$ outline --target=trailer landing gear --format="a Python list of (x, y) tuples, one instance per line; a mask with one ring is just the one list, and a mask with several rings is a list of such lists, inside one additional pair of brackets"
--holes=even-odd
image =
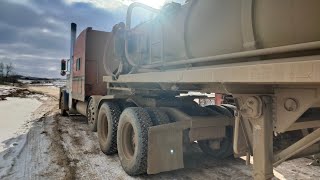
[[(320, 152), (319, 144), (320, 138), (320, 132), (318, 118), (320, 114), (319, 107), (320, 97), (318, 93), (320, 89), (312, 88), (299, 89), (289, 88), (280, 88), (274, 90), (274, 94), (266, 95), (235, 95), (237, 102), (238, 111), (236, 114), (234, 145), (236, 154), (237, 153), (246, 151), (247, 155), (253, 155), (254, 179), (271, 179), (273, 176), (273, 167), (277, 166), (281, 163), (287, 160), (302, 157), (309, 155), (315, 154)], [(273, 139), (282, 135), (290, 135), (290, 132), (299, 132), (308, 128), (308, 133), (298, 138), (292, 137), (292, 142), (283, 145), (283, 147), (273, 146)], [(243, 134), (245, 143), (241, 143), (247, 148), (239, 148), (240, 130)], [(282, 141), (276, 141), (280, 146)]]
[[(239, 106), (239, 115), (242, 121), (249, 121), (252, 126), (252, 134), (247, 134), (247, 136), (252, 136), (252, 144), (253, 162), (254, 171), (253, 173), (254, 179), (269, 179), (273, 178), (273, 129), (272, 106), (272, 100), (271, 96), (241, 96), (237, 98)], [(250, 145), (250, 142), (246, 143)], [(248, 150), (248, 154), (251, 150)]]

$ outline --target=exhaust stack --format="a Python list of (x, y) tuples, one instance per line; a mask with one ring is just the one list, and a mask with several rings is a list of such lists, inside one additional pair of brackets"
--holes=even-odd
[(69, 83), (68, 93), (69, 91), (69, 99), (68, 103), (69, 111), (70, 111), (74, 110), (72, 106), (72, 91), (73, 75), (73, 71), (74, 49), (75, 44), (76, 40), (76, 36), (77, 26), (75, 23), (71, 23), (71, 30), (70, 47), (70, 67), (69, 65), (70, 69)]
[(77, 25), (75, 23), (71, 23), (71, 37), (70, 41), (71, 39), (70, 46), (70, 60), (74, 59), (73, 58), (74, 49), (76, 38)]

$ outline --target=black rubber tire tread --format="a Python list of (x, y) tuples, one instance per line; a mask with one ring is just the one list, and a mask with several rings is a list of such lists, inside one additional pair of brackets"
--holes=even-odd
[(233, 155), (233, 151), (232, 142), (230, 142), (228, 138), (224, 138), (221, 143), (221, 145), (220, 149), (216, 150), (212, 150), (209, 145), (209, 141), (208, 140), (198, 141), (199, 146), (202, 151), (207, 154), (217, 159), (224, 159)]
[[(209, 140), (198, 141), (199, 146), (202, 151), (207, 154), (215, 158), (219, 159), (223, 159), (229, 157), (233, 155), (233, 145), (232, 140), (233, 136), (232, 127), (226, 127), (226, 137), (224, 138), (223, 139), (220, 145), (220, 149), (216, 150), (211, 149), (208, 143), (209, 143)], [(234, 117), (234, 114), (229, 111), (229, 109), (223, 106), (213, 105), (208, 105), (210, 106), (206, 106), (206, 108), (210, 109), (222, 115), (232, 118)]]
[(98, 113), (98, 112), (94, 106), (92, 105), (93, 101), (93, 100), (91, 97), (88, 104), (87, 116), (89, 128), (92, 132), (97, 132), (97, 121), (98, 121), (96, 117), (98, 117), (94, 114), (97, 113)]
[(127, 101), (123, 101), (119, 103), (119, 108), (120, 106), (121, 111), (123, 111), (127, 108), (132, 107), (137, 107), (137, 105), (135, 103)]
[(61, 109), (60, 112), (61, 116), (65, 117), (69, 115), (68, 114), (66, 110)]
[(166, 124), (170, 123), (170, 121), (169, 117), (166, 113), (162, 111), (157, 108), (147, 107), (149, 108), (145, 108), (147, 111), (151, 119), (154, 126)]
[(199, 105), (195, 103), (196, 104), (187, 104), (182, 107), (182, 110), (187, 114), (191, 116), (207, 116), (211, 114), (206, 108), (202, 107)]
[(218, 159), (222, 159), (227, 158), (233, 155), (234, 151), (233, 153), (233, 127), (231, 126), (227, 126), (226, 129), (226, 137), (222, 140), (221, 144), (221, 148), (218, 150), (213, 150), (209, 147), (208, 142), (208, 140), (198, 141), (199, 146), (202, 151), (207, 154)]
[(117, 130), (120, 116), (121, 112), (119, 107), (116, 103), (112, 102), (104, 102), (101, 106), (99, 111), (98, 118), (97, 128), (98, 132), (98, 138), (100, 147), (103, 153), (107, 155), (111, 155), (117, 152)]
[[(148, 133), (149, 127), (152, 127), (152, 122), (150, 117), (148, 113), (144, 108), (140, 107), (131, 107), (125, 109), (121, 115), (118, 128), (117, 138), (118, 148), (118, 153), (122, 167), (128, 175), (134, 176), (136, 175), (145, 174), (147, 171), (147, 165), (148, 143)], [(135, 151), (132, 159), (127, 159), (124, 154), (122, 145), (123, 133), (125, 123), (131, 123), (136, 135), (138, 136), (138, 141), (136, 145)]]
[(160, 106), (167, 107), (175, 107), (185, 113), (191, 116), (203, 116), (214, 115), (214, 112), (211, 111), (206, 108), (201, 106), (192, 100), (191, 99), (179, 98), (170, 98), (168, 99), (161, 99), (159, 102)]
[[(65, 96), (64, 98), (64, 93), (62, 93), (60, 98), (60, 102), (61, 108), (63, 108), (63, 107), (66, 102), (64, 102)], [(60, 109), (60, 112), (61, 116), (65, 117), (69, 115), (68, 114), (66, 110), (65, 109)]]
[(221, 106), (225, 107), (228, 111), (229, 109), (229, 111), (234, 117), (234, 114), (237, 108), (236, 107), (236, 106), (229, 104), (222, 104)]
[(233, 118), (234, 116), (226, 107), (215, 105), (209, 105), (205, 107), (221, 114), (222, 115), (223, 115)]

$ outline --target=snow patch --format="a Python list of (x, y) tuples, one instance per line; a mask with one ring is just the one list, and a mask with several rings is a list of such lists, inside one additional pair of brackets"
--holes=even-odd
[(0, 101), (0, 179), (8, 175), (16, 159), (20, 154), (27, 142), (28, 131), (31, 127), (34, 120), (32, 114), (42, 103), (34, 98), (7, 98), (7, 101)]

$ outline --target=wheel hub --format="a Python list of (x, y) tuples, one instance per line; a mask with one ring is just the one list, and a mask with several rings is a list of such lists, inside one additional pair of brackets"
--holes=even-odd
[(124, 129), (123, 134), (124, 132), (123, 141), (123, 148), (124, 154), (127, 159), (132, 159), (134, 155), (135, 151), (135, 148), (137, 144), (137, 140), (136, 135), (134, 131), (133, 126), (132, 127), (131, 123), (127, 123), (124, 125)]

